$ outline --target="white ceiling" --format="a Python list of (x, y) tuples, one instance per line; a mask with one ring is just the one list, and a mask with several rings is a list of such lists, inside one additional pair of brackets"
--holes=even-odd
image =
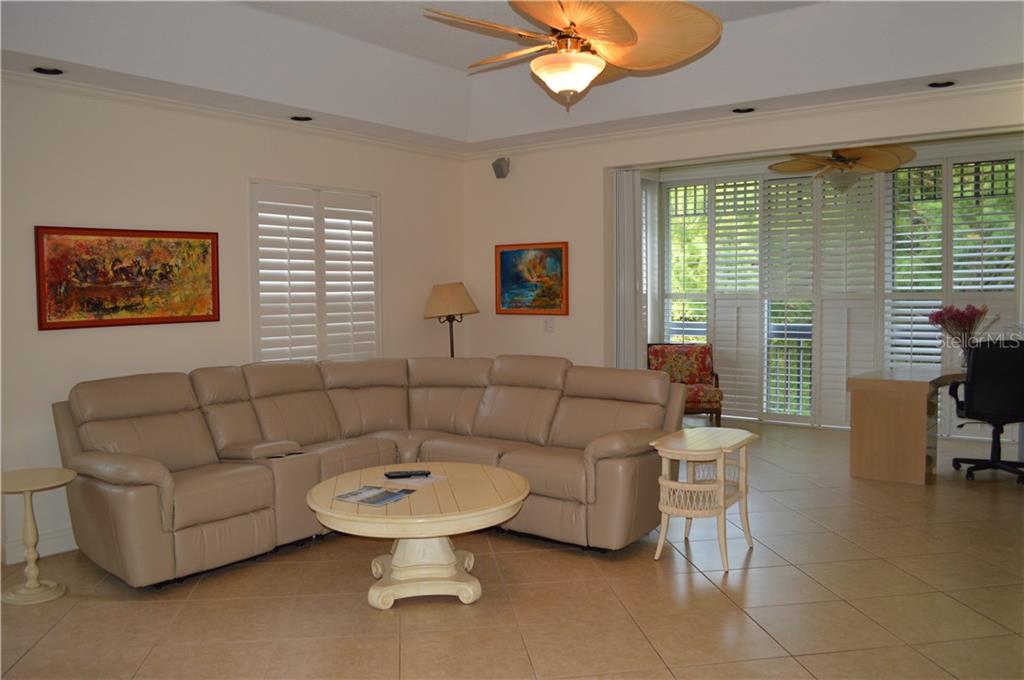
[[(529, 20), (519, 14), (506, 2), (472, 0), (461, 2), (426, 2), (253, 2), (244, 4), (273, 14), (302, 22), (455, 69), (464, 71), (467, 65), (488, 56), (514, 50), (515, 37), (504, 39), (488, 32), (456, 27), (425, 17), (424, 6), (516, 27), (535, 29)], [(811, 4), (811, 2), (762, 2), (701, 2), (700, 6), (714, 12), (725, 22), (776, 12)], [(523, 41), (523, 46), (536, 44)]]
[[(424, 19), (420, 2), (296, 3), (168, 2), (2, 2), (3, 69), (27, 75), (35, 65), (58, 65), (67, 72), (59, 79), (280, 119), (299, 113), (315, 116), (315, 125), (455, 151), (489, 150), (514, 143), (570, 138), (600, 132), (727, 116), (734, 106), (755, 105), (759, 112), (908, 92), (927, 92), (928, 81), (953, 77), (959, 86), (1022, 79), (1024, 68), (1024, 2), (923, 2), (703, 3), (727, 19), (721, 44), (703, 59), (664, 74), (625, 78), (592, 89), (567, 113), (532, 77), (525, 63), (467, 76), (463, 64), (514, 47), (514, 43)], [(504, 2), (440, 3), (456, 12), (522, 26), (529, 25)]]

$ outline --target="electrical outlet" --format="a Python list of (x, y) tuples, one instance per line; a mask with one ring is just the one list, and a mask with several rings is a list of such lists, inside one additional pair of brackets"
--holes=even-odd
[(550, 318), (545, 318), (543, 321), (544, 332), (553, 333), (555, 332), (554, 319)]

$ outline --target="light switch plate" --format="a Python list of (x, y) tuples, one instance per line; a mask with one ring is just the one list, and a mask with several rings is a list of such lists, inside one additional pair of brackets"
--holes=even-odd
[(544, 331), (550, 333), (554, 333), (555, 329), (554, 324), (554, 319), (550, 318), (544, 318), (543, 323)]

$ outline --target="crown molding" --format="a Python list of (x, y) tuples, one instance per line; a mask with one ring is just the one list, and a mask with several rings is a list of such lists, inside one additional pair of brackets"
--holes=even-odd
[[(489, 157), (495, 153), (530, 153), (574, 148), (603, 142), (637, 140), (670, 135), (749, 126), (753, 123), (766, 123), (839, 111), (847, 113), (916, 104), (924, 100), (943, 102), (1009, 94), (1024, 98), (1024, 81), (1013, 79), (960, 87), (949, 91), (925, 91), (886, 95), (819, 104), (785, 107), (759, 114), (754, 118), (738, 118), (731, 114), (719, 114), (697, 120), (663, 124), (644, 124), (639, 119), (633, 127), (572, 135), (572, 130), (555, 131), (562, 139), (537, 141), (531, 138), (542, 134), (477, 142), (466, 142), (433, 136), (422, 143), (398, 141), (380, 136), (310, 124), (299, 127), (273, 117), (82, 83), (48, 80), (14, 71), (2, 70), (3, 81), (49, 90), (61, 91), (97, 99), (126, 103), (266, 126), (291, 132), (370, 145), (453, 160), (476, 160)], [(901, 138), (906, 141), (929, 141), (961, 136), (989, 135), (1019, 132), (1024, 125), (981, 129), (948, 130), (937, 133)], [(723, 156), (676, 162), (680, 165), (731, 159)], [(784, 150), (771, 148), (757, 151), (757, 155), (770, 155)], [(861, 139), (855, 143), (878, 143), (887, 140)], [(750, 158), (749, 152), (731, 158)], [(657, 162), (658, 168), (673, 163)]]
[[(89, 84), (46, 79), (4, 69), (0, 72), (4, 81), (43, 89), (67, 92), (95, 99), (120, 102), (192, 114), (200, 114), (227, 120), (238, 120), (253, 124), (268, 126), (295, 133), (312, 135), (383, 147), (403, 151), (440, 157), (452, 160), (461, 160), (464, 156), (460, 149), (465, 143), (439, 137), (431, 138), (431, 143), (400, 142), (380, 136), (306, 123), (300, 126), (268, 116), (243, 112), (219, 107), (182, 101)], [(402, 131), (411, 136), (419, 133)]]
[[(869, 110), (916, 103), (921, 100), (948, 101), (959, 99), (971, 99), (987, 95), (1014, 94), (1024, 99), (1024, 80), (1004, 80), (990, 83), (966, 86), (949, 91), (926, 91), (885, 95), (819, 104), (785, 107), (760, 114), (755, 118), (739, 118), (730, 114), (720, 114), (698, 120), (641, 127), (582, 135), (567, 139), (542, 142), (519, 141), (515, 138), (508, 139), (503, 145), (501, 140), (471, 143), (474, 149), (462, 155), (467, 159), (484, 158), (498, 151), (523, 153), (540, 152), (609, 141), (619, 141), (655, 137), (688, 132), (699, 132), (711, 128), (746, 127), (753, 123), (778, 121), (841, 110), (845, 112)], [(919, 137), (919, 141), (927, 139), (947, 139), (951, 136), (974, 134), (997, 134), (1019, 131), (1024, 125), (1019, 125), (981, 130), (973, 129), (957, 131), (953, 130)], [(748, 153), (738, 157), (749, 157)]]

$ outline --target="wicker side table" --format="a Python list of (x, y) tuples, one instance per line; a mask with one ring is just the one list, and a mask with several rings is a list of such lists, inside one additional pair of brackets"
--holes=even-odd
[[(747, 546), (753, 547), (747, 511), (747, 445), (757, 439), (757, 435), (743, 430), (728, 428), (691, 428), (673, 433), (651, 443), (662, 458), (662, 473), (659, 479), (661, 523), (655, 559), (659, 559), (665, 543), (670, 517), (686, 517), (684, 537), (688, 539), (693, 518), (716, 517), (720, 552), (724, 570), (729, 572), (726, 535), (726, 509), (735, 503), (740, 503), (740, 515)], [(686, 482), (679, 482), (673, 471), (675, 461), (686, 463)]]

